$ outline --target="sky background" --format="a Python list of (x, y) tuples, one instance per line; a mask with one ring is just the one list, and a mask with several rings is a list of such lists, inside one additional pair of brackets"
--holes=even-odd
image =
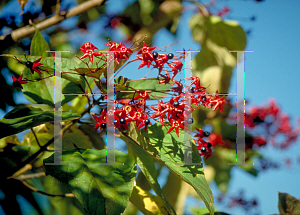
[[(282, 111), (288, 114), (291, 117), (293, 124), (299, 115), (300, 100), (298, 96), (300, 81), (300, 74), (299, 67), (300, 57), (299, 53), (300, 47), (299, 37), (300, 31), (300, 1), (296, 0), (283, 1), (281, 0), (267, 0), (263, 2), (237, 0), (226, 1), (219, 1), (218, 8), (220, 8), (224, 5), (229, 7), (232, 12), (225, 18), (239, 21), (245, 31), (252, 30), (248, 37), (246, 50), (253, 50), (253, 53), (245, 53), (245, 97), (249, 102), (249, 106), (254, 105), (267, 104), (268, 98), (275, 98)], [(237, 195), (241, 189), (245, 191), (246, 197), (251, 198), (255, 197), (259, 200), (261, 214), (265, 215), (270, 214), (279, 213), (278, 208), (278, 195), (277, 191), (288, 193), (296, 198), (300, 198), (300, 177), (299, 164), (297, 164), (297, 158), (300, 153), (300, 140), (288, 149), (283, 151), (274, 149), (270, 147), (260, 149), (260, 153), (275, 161), (282, 162), (286, 158), (291, 158), (292, 162), (292, 166), (288, 168), (283, 167), (278, 170), (268, 170), (262, 173), (256, 178), (246, 173), (239, 168), (233, 168), (231, 172), (232, 178), (229, 185), (228, 194)], [(171, 51), (186, 49), (195, 49), (199, 48), (199, 44), (193, 42), (190, 31), (188, 27), (188, 21), (192, 15), (192, 11), (187, 11), (180, 22), (178, 32), (178, 37), (174, 38), (167, 30), (163, 29), (156, 34), (153, 40), (153, 45), (160, 47), (179, 41), (181, 42), (173, 46)], [(74, 43), (83, 43), (88, 41), (94, 43), (98, 48), (104, 48), (104, 42), (97, 39), (97, 35), (102, 29), (96, 28), (99, 23), (93, 22), (93, 33), (86, 35), (70, 35)], [(126, 4), (124, 1), (114, 0), (114, 3), (108, 2), (107, 10), (113, 13), (118, 11), (122, 11)], [(243, 214), (243, 211), (236, 209), (229, 210), (216, 204), (217, 208), (221, 211), (236, 215)], [(132, 78), (136, 78), (137, 74), (136, 70), (130, 70), (129, 66), (125, 73), (119, 74)], [(232, 78), (232, 84), (229, 93), (236, 93), (236, 72), (234, 69), (234, 74)], [(192, 206), (197, 206), (200, 204), (191, 197), (187, 198), (187, 205)], [(14, 96), (18, 104), (25, 101), (23, 94), (20, 93)], [(219, 194), (217, 186), (213, 182), (210, 186), (215, 197)], [(11, 76), (8, 72), (5, 76), (8, 82), (12, 83)], [(252, 22), (248, 20), (252, 16), (256, 16), (256, 21)], [(160, 176), (161, 186), (165, 183)], [(0, 118), (6, 113), (0, 111)], [(69, 21), (70, 23), (76, 21), (76, 18)], [(131, 67), (136, 68), (136, 63)], [(63, 22), (62, 25), (68, 25)]]

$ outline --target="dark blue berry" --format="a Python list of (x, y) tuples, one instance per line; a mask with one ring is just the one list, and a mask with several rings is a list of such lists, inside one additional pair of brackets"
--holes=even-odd
[(114, 120), (114, 123), (117, 123), (117, 120)]
[(209, 141), (207, 144), (207, 148), (211, 148), (212, 146), (212, 145)]
[(100, 127), (104, 129), (106, 128), (106, 123), (102, 123)]
[(174, 101), (173, 104), (174, 107), (176, 107), (180, 104), (179, 103), (178, 101)]
[(150, 124), (150, 120), (149, 119), (145, 119), (147, 120), (144, 120), (144, 124), (146, 125)]
[(193, 122), (193, 118), (189, 118), (187, 121), (188, 124), (192, 124)]
[(168, 59), (173, 59), (174, 55), (171, 53), (168, 54)]
[(31, 69), (33, 65), (33, 63), (29, 61), (26, 62), (26, 67), (30, 68)]
[(202, 134), (206, 137), (207, 137), (211, 134), (210, 133), (206, 131)]
[(194, 93), (194, 87), (191, 87), (187, 90), (191, 93)]
[(204, 101), (206, 101), (206, 97), (204, 95), (201, 99)]
[(201, 148), (201, 152), (205, 153), (207, 149), (205, 148), (207, 147), (202, 146)]
[(14, 87), (21, 87), (21, 85), (19, 81), (14, 81), (13, 84)]
[(158, 53), (156, 52), (151, 53), (153, 54), (153, 58), (155, 58), (155, 60), (158, 56)]
[(121, 124), (123, 124), (127, 121), (123, 118), (121, 118), (120, 121)]
[(102, 77), (104, 78), (101, 78), (101, 83), (106, 83), (106, 81), (107, 83), (106, 78)]

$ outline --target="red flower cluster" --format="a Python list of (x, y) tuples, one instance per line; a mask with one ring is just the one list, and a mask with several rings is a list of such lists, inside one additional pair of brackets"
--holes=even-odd
[[(100, 116), (101, 117), (93, 116), (97, 122), (95, 129), (99, 128), (104, 129), (106, 128), (106, 114), (113, 114), (114, 116), (114, 127), (120, 130), (128, 129), (128, 123), (135, 121), (138, 129), (144, 127), (145, 131), (150, 123), (150, 119), (159, 121), (163, 125), (171, 126), (166, 133), (170, 133), (173, 129), (179, 137), (179, 129), (186, 129), (184, 125), (185, 121), (195, 108), (191, 105), (194, 105), (199, 108), (199, 104), (214, 110), (219, 108), (222, 113), (222, 105), (226, 103), (224, 98), (220, 98), (218, 92), (213, 96), (206, 93), (206, 88), (200, 85), (200, 79), (194, 76), (189, 78), (191, 82), (188, 87), (189, 91), (183, 92), (183, 84), (173, 78), (181, 71), (183, 64), (179, 59), (168, 62), (174, 57), (172, 53), (167, 54), (163, 54), (155, 52), (155, 47), (148, 47), (145, 42), (143, 46), (137, 53), (137, 57), (134, 61), (138, 60), (142, 61), (139, 66), (139, 69), (147, 65), (148, 69), (151, 66), (158, 69), (160, 75), (163, 79), (157, 82), (160, 84), (172, 83), (174, 87), (170, 90), (179, 94), (172, 98), (166, 104), (163, 100), (158, 101), (157, 106), (147, 105), (146, 103), (150, 96), (156, 99), (155, 95), (153, 96), (146, 91), (142, 90), (136, 90), (137, 95), (130, 100), (126, 100), (118, 101), (118, 105), (115, 109), (114, 113), (110, 111), (103, 110)], [(115, 58), (118, 64), (120, 59), (128, 59), (130, 53), (133, 51), (121, 43), (110, 42), (106, 44), (111, 48), (107, 50), (115, 52)], [(211, 144), (206, 143), (201, 137), (198, 141), (198, 147), (201, 151), (201, 155), (205, 155), (206, 159), (211, 155)], [(190, 97), (190, 103), (187, 103), (186, 96)], [(162, 69), (165, 68), (165, 75), (161, 74)], [(192, 123), (193, 119), (189, 119), (188, 123)], [(172, 78), (170, 78), (170, 73), (173, 73)], [(169, 72), (167, 68), (171, 69)]]
[(117, 63), (120, 64), (119, 60), (122, 59), (127, 59), (129, 58), (129, 54), (134, 52), (129, 48), (127, 48), (123, 42), (119, 42), (121, 43), (119, 44), (115, 42), (109, 42), (104, 45), (110, 46), (108, 47), (110, 48), (106, 51), (114, 51), (114, 58)]
[[(274, 146), (282, 149), (287, 148), (295, 141), (296, 143), (297, 137), (300, 133), (300, 126), (296, 128), (293, 128), (290, 122), (288, 115), (282, 113), (279, 107), (276, 103), (274, 99), (270, 99), (268, 105), (257, 107), (252, 107), (249, 111), (245, 113), (245, 125), (246, 129), (249, 133), (253, 134), (253, 140), (247, 144), (246, 140), (246, 149), (251, 148), (254, 143), (259, 147), (266, 145), (267, 142)], [(236, 121), (236, 117), (234, 113), (229, 116), (229, 121), (232, 121), (233, 125)], [(277, 136), (283, 137), (281, 142), (276, 141)], [(260, 133), (264, 132), (264, 135), (256, 135), (256, 131)]]

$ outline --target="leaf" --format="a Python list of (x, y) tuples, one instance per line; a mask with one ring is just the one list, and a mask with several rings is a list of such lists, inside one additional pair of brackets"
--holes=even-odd
[[(11, 135), (19, 133), (28, 129), (32, 127), (34, 127), (44, 123), (54, 121), (54, 111), (45, 111), (41, 108), (27, 107), (24, 105), (19, 105), (3, 117), (0, 121), (0, 130), (6, 132), (1, 132), (0, 137), (1, 138)], [(81, 116), (80, 115), (68, 112), (62, 112), (62, 121), (77, 119)]]
[(15, 135), (8, 136), (4, 138), (0, 139), (0, 149), (2, 149), (6, 147), (8, 143), (9, 144), (13, 144), (22, 145), (22, 143), (20, 143), (16, 135), (14, 134)]
[(143, 214), (148, 215), (158, 215), (170, 214), (169, 211), (167, 211), (163, 203), (160, 198), (154, 195), (149, 192), (144, 190), (138, 186), (135, 186), (133, 190), (132, 194), (130, 198), (130, 202), (136, 206)]
[(74, 148), (74, 145), (75, 143), (78, 148), (91, 149), (93, 146), (91, 141), (90, 141), (88, 136), (84, 134), (81, 130), (76, 127), (73, 126), (65, 132), (63, 137), (62, 140), (63, 146), (63, 150), (70, 150)]
[(31, 42), (30, 51), (30, 55), (32, 56), (36, 56), (47, 57), (49, 56), (49, 52), (46, 51), (50, 51), (50, 49), (48, 43), (47, 43), (38, 29), (37, 28), (34, 36)]
[[(151, 187), (155, 192), (160, 200), (163, 204), (164, 209), (169, 213), (167, 214), (176, 214), (175, 211), (169, 203), (165, 197), (158, 182), (157, 177), (157, 171), (154, 164), (154, 160), (153, 157), (137, 146), (133, 144), (127, 144), (129, 152), (130, 151), (131, 152), (144, 175), (148, 181)], [(139, 133), (140, 130), (135, 131)], [(143, 136), (140, 133), (139, 136)]]
[[(71, 214), (78, 215), (85, 215), (86, 213), (84, 209), (80, 203), (76, 198), (70, 198), (55, 196), (57, 197), (50, 197), (49, 195), (48, 199), (49, 198), (50, 202), (58, 212), (62, 215), (67, 215)], [(52, 194), (59, 195), (65, 194), (70, 192), (67, 188), (63, 186), (63, 184), (51, 176), (49, 175), (41, 179), (45, 192), (48, 193)]]
[(227, 93), (230, 85), (230, 81), (232, 74), (232, 70), (236, 65), (236, 53), (230, 53), (229, 50), (244, 50), (246, 43), (246, 35), (243, 29), (239, 26), (237, 22), (229, 21), (223, 21), (220, 17), (214, 16), (205, 17), (203, 14), (197, 14), (190, 19), (190, 26), (194, 40), (200, 43), (202, 48), (201, 50), (194, 59), (192, 63), (193, 71), (193, 75), (198, 76), (201, 81), (202, 86), (211, 86), (207, 89), (208, 93), (213, 93), (217, 90), (221, 93)]
[[(23, 92), (25, 96), (30, 102), (34, 103), (43, 104), (47, 104), (54, 107), (54, 77), (46, 78), (54, 74), (55, 57), (46, 57), (41, 59), (40, 63), (44, 64), (38, 67), (42, 70), (42, 74), (34, 73), (33, 75), (27, 67), (24, 68), (23, 75), (23, 79), (35, 80), (45, 78), (38, 82), (29, 82), (23, 85)], [(74, 94), (79, 93), (83, 93), (82, 88), (84, 89), (86, 85), (84, 79), (80, 75), (76, 74), (72, 74), (71, 69), (77, 67), (78, 65), (76, 62), (68, 59), (62, 58), (61, 61), (62, 80), (61, 81), (63, 94), (72, 93)], [(74, 99), (77, 96), (66, 96), (62, 95), (61, 105), (63, 105)], [(21, 55), (17, 55), (18, 60), (24, 64), (26, 61), (25, 57)], [(28, 56), (27, 59), (32, 62), (40, 58), (41, 57), (35, 56)], [(2, 55), (7, 57), (14, 58), (14, 56), (10, 55)], [(46, 75), (48, 71), (49, 75), (47, 77)]]
[[(78, 63), (77, 62), (70, 59), (65, 58), (61, 58), (61, 64), (62, 78), (70, 81), (76, 84), (80, 84), (83, 82), (82, 81), (81, 77), (74, 72), (71, 71), (72, 68), (76, 68), (78, 67)], [(47, 71), (51, 73), (54, 73), (55, 65), (55, 57), (43, 57), (40, 62), (40, 63), (44, 64), (38, 67), (40, 68)], [(2, 56), (8, 57), (14, 59), (15, 59), (16, 56), (18, 60), (24, 64), (27, 62), (27, 61), (24, 55), (19, 55), (3, 54)], [(42, 57), (40, 56), (26, 56), (28, 60), (32, 62)], [(46, 71), (40, 71), (43, 73)]]
[[(163, 98), (167, 96), (169, 89), (173, 86), (170, 84), (158, 84), (158, 82), (163, 79), (159, 80), (155, 78), (151, 78), (139, 80), (131, 80), (127, 79), (125, 83), (125, 84), (119, 82), (120, 78), (120, 76), (118, 80), (117, 78), (115, 82), (116, 84), (116, 91), (132, 91), (136, 89), (137, 90), (150, 90), (154, 92), (152, 92), (147, 93), (150, 95), (150, 99), (159, 99)], [(117, 95), (117, 99), (133, 98), (134, 93), (118, 92)], [(135, 96), (139, 95), (135, 92)], [(120, 87), (123, 86), (125, 87)]]
[(286, 215), (293, 214), (300, 214), (300, 201), (294, 197), (286, 193), (277, 192), (279, 193), (279, 197), (278, 206), (280, 214)]
[(58, 180), (75, 195), (87, 213), (92, 215), (97, 214), (121, 214), (125, 209), (132, 192), (134, 180), (136, 173), (136, 166), (132, 157), (119, 151), (115, 151), (115, 157), (116, 163), (124, 163), (124, 165), (98, 165), (101, 163), (106, 163), (106, 150), (80, 149), (75, 149), (62, 152), (62, 159), (63, 163), (70, 163), (70, 165), (45, 165), (45, 163), (53, 163), (54, 159), (54, 155), (44, 160), (44, 167), (46, 172)]
[(79, 128), (83, 133), (89, 137), (92, 143), (94, 148), (99, 150), (104, 149), (106, 148), (106, 144), (102, 137), (100, 136), (94, 128), (93, 126), (85, 124), (81, 124), (79, 127)]
[(95, 78), (99, 80), (104, 77), (106, 76), (107, 72), (107, 68), (76, 68), (74, 69), (70, 69), (74, 71), (75, 71), (79, 74), (88, 76), (89, 77)]
[[(130, 123), (129, 134), (127, 135), (123, 133), (123, 138), (126, 142), (130, 142), (138, 146), (143, 148), (144, 145), (146, 145), (147, 149), (143, 149), (150, 154), (156, 159), (162, 162), (176, 175), (189, 184), (196, 190), (198, 194), (204, 202), (209, 211), (213, 214), (214, 210), (214, 201), (212, 193), (210, 187), (205, 179), (202, 165), (178, 165), (178, 163), (183, 163), (184, 161), (183, 145), (184, 139), (184, 131), (181, 130), (178, 138), (174, 130), (167, 135), (168, 127), (166, 126), (162, 126), (157, 123), (153, 125), (148, 127), (148, 133), (141, 129), (141, 136), (139, 133), (133, 123)], [(202, 163), (197, 147), (193, 143), (192, 147), (193, 147), (192, 153), (193, 163)]]

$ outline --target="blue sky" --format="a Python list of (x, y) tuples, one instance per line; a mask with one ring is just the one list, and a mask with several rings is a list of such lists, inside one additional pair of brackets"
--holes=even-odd
[[(266, 104), (270, 97), (275, 98), (283, 112), (289, 114), (294, 122), (299, 113), (300, 100), (297, 94), (299, 92), (300, 80), (299, 66), (300, 58), (299, 52), (300, 48), (299, 36), (300, 32), (300, 2), (296, 0), (285, 1), (275, 0), (269, 0), (259, 3), (251, 1), (234, 0), (230, 1), (219, 1), (219, 6), (227, 5), (231, 10), (230, 14), (225, 18), (231, 18), (234, 20), (238, 20), (245, 31), (251, 29), (251, 34), (247, 37), (248, 41), (246, 50), (253, 50), (253, 53), (245, 53), (245, 96), (249, 101), (251, 105)], [(246, 196), (250, 198), (257, 197), (259, 201), (262, 214), (267, 214), (278, 213), (278, 196), (277, 191), (289, 193), (299, 199), (300, 190), (299, 181), (300, 176), (299, 165), (294, 163), (290, 169), (282, 168), (279, 170), (268, 170), (255, 178), (242, 171), (238, 168), (233, 168), (231, 173), (232, 177), (228, 189), (230, 194), (237, 194), (240, 189), (244, 189)], [(193, 47), (199, 48), (199, 45), (193, 41), (187, 23), (192, 14), (188, 11), (180, 22), (178, 38), (174, 38), (164, 29), (160, 30), (154, 37), (154, 45), (160, 47), (179, 41), (178, 45), (174, 46), (172, 51), (182, 49), (182, 47), (194, 49)], [(271, 147), (259, 150), (261, 153), (270, 158), (279, 162), (288, 157), (295, 161), (300, 151), (300, 140), (287, 150), (283, 151), (276, 150)], [(108, 1), (108, 11), (114, 11), (122, 10), (125, 4), (120, 2), (120, 4), (112, 4)], [(233, 214), (242, 214), (242, 211), (236, 209), (228, 210), (220, 206), (219, 210)], [(218, 192), (215, 184), (211, 184), (212, 191), (216, 197)], [(257, 17), (256, 22), (245, 21), (253, 15)], [(234, 93), (236, 88), (235, 84), (231, 84), (230, 92)], [(129, 78), (134, 78), (136, 73), (125, 73)], [(188, 204), (192, 205), (196, 202), (191, 198), (189, 198)], [(0, 117), (4, 116), (4, 112), (0, 111)], [(233, 83), (236, 78), (234, 69)], [(97, 39), (92, 34), (91, 40)], [(104, 47), (101, 42), (98, 42), (100, 47)], [(21, 102), (22, 98), (16, 101)], [(127, 71), (131, 71), (129, 66)], [(12, 78), (7, 76), (8, 80)], [(135, 64), (132, 68), (136, 68)]]

